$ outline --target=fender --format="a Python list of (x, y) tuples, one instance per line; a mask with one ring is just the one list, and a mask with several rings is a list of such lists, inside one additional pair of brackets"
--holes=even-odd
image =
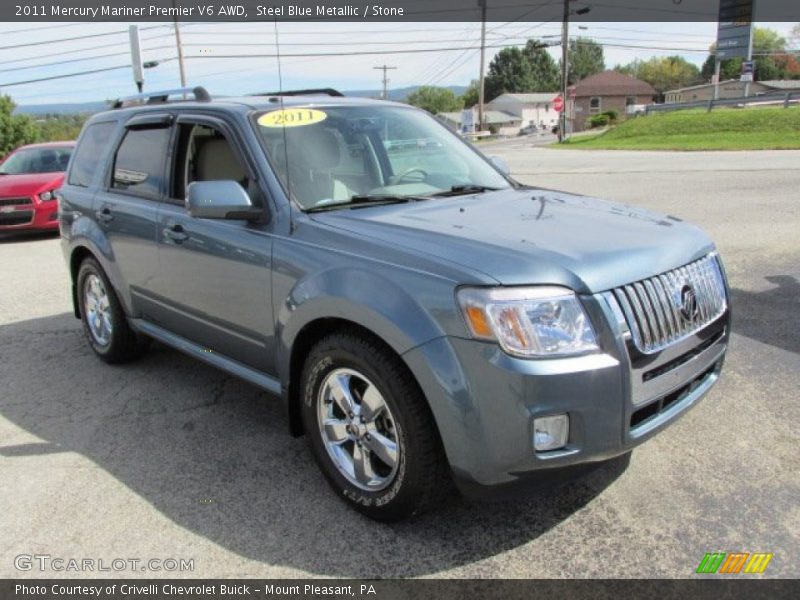
[[(113, 252), (106, 235), (94, 220), (81, 215), (74, 220), (70, 227), (69, 236), (63, 238), (65, 246), (65, 256), (72, 276), (72, 257), (79, 251), (86, 250), (97, 260), (110, 280), (126, 313), (130, 316), (130, 299), (128, 295), (120, 292), (126, 288), (119, 285), (120, 279)], [(73, 277), (72, 286), (72, 296), (75, 313), (78, 317), (77, 292), (77, 282)]]
[[(407, 282), (391, 280), (376, 272), (347, 267), (326, 270), (299, 281), (277, 309), (276, 337), (278, 341), (276, 352), (276, 365), (278, 374), (285, 387), (289, 383), (291, 352), (299, 333), (309, 324), (319, 319), (336, 318), (350, 321), (374, 333), (400, 355), (415, 347), (446, 334), (441, 324), (434, 318), (429, 310), (407, 292), (414, 287)], [(424, 278), (431, 298), (452, 296), (453, 283), (434, 278)], [(446, 288), (431, 293), (430, 285)]]

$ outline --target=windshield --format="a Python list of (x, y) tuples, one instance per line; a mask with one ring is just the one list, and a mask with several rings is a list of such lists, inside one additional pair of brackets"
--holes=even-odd
[(48, 147), (21, 149), (10, 155), (0, 166), (0, 174), (8, 175), (29, 174), (56, 172), (62, 172), (66, 170), (72, 150), (68, 145), (61, 147)]
[(353, 198), (420, 197), (450, 192), (454, 188), (478, 191), (511, 187), (510, 183), (481, 157), (427, 113), (396, 106), (345, 106), (347, 107), (289, 108), (260, 113), (255, 116), (256, 127), (277, 173), (290, 196), (305, 210), (350, 203)]

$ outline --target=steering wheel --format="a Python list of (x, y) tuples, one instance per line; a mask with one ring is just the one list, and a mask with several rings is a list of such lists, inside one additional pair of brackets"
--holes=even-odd
[(413, 167), (406, 170), (398, 176), (396, 176), (395, 181), (397, 184), (401, 183), (410, 175), (414, 173), (418, 173), (422, 175), (422, 178), (418, 180), (415, 179), (414, 181), (424, 181), (428, 176), (428, 172), (418, 167)]

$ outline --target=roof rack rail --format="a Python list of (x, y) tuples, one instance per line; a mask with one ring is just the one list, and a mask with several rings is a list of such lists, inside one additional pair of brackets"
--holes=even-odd
[(149, 92), (117, 99), (112, 104), (112, 108), (116, 109), (139, 104), (151, 104), (168, 103), (171, 96), (182, 96), (181, 100), (185, 100), (188, 95), (193, 96), (195, 101), (204, 102), (209, 102), (211, 97), (207, 90), (201, 86), (197, 86), (193, 88), (181, 88), (169, 90)]
[(312, 88), (314, 89), (291, 90), (287, 90), (272, 92), (250, 94), (256, 96), (295, 96), (318, 95), (325, 95), (333, 97), (344, 97), (344, 94), (333, 88)]

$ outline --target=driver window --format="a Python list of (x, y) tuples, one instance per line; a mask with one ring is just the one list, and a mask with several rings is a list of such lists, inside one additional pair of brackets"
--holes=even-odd
[(177, 152), (174, 168), (172, 198), (175, 203), (183, 204), (186, 194), (188, 184), (197, 181), (233, 180), (243, 187), (256, 202), (257, 190), (250, 180), (247, 170), (229, 142), (221, 132), (212, 127), (204, 125), (181, 124), (179, 127)]

